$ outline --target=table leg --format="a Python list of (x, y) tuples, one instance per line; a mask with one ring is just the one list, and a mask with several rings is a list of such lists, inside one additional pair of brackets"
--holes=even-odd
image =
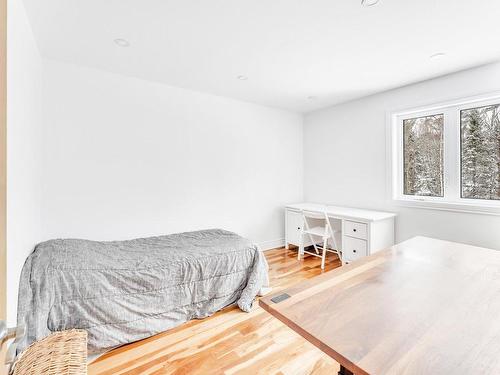
[(351, 371), (345, 368), (344, 366), (340, 365), (340, 372), (339, 370), (338, 375), (354, 375)]

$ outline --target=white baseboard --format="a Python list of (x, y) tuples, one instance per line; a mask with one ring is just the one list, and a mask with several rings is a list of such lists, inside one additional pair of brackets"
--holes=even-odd
[(285, 246), (285, 240), (284, 238), (280, 238), (282, 239), (271, 240), (258, 243), (258, 245), (262, 251), (270, 250), (273, 249), (283, 247)]

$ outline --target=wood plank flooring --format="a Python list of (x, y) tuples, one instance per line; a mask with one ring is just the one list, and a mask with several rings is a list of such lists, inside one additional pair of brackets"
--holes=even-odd
[[(190, 374), (197, 375), (220, 374), (248, 374), (313, 375), (336, 374), (340, 366), (332, 359), (266, 312), (255, 303), (253, 310), (249, 313), (242, 312), (236, 307), (229, 307), (204, 320), (194, 320), (174, 329), (144, 340), (118, 348), (104, 355), (89, 365), (88, 373), (92, 375), (131, 374)], [(297, 261), (297, 251), (280, 248), (265, 252), (270, 268), (270, 282), (274, 292), (287, 288), (301, 281), (321, 274), (320, 258), (308, 256), (303, 260)], [(338, 258), (333, 254), (329, 254), (324, 272), (340, 266)]]

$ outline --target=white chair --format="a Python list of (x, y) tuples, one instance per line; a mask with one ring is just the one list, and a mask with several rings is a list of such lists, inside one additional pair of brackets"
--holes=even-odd
[[(16, 359), (16, 355), (18, 343), (24, 337), (25, 333), (25, 326), (21, 325), (17, 327), (11, 328), (8, 329), (4, 321), (0, 320), (0, 353), (5, 357), (0, 356), (0, 370), (2, 374), (1, 369), (5, 369), (5, 366), (10, 370), (5, 373), (11, 373), (10, 369), (13, 365)], [(6, 349), (8, 345), (3, 345), (12, 340), (15, 340), (8, 347), (6, 352), (1, 349)]]
[[(341, 232), (333, 229), (329, 218), (326, 212), (320, 214), (320, 213), (302, 210), (303, 226), (301, 233), (301, 246), (299, 247), (298, 258), (299, 261), (304, 253), (322, 258), (321, 269), (324, 269), (326, 256), (327, 251), (337, 254), (343, 265), (342, 254), (334, 235)], [(307, 251), (304, 247), (304, 237), (308, 237), (314, 248), (314, 252)], [(328, 243), (330, 239), (333, 249), (328, 248)]]

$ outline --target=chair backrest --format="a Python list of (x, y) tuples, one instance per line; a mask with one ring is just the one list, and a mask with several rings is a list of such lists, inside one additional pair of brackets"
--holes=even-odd
[[(304, 220), (304, 226), (306, 230), (310, 230), (311, 227), (320, 226), (324, 227), (325, 231), (325, 235), (331, 231), (331, 227), (329, 221), (326, 211), (324, 212), (318, 212), (312, 211), (302, 210), (303, 222)], [(319, 226), (318, 223), (314, 223), (313, 220), (322, 222)]]
[(302, 215), (307, 219), (321, 219), (325, 220), (327, 216), (326, 213), (327, 212), (316, 212), (312, 211), (302, 210)]
[(325, 229), (328, 234), (332, 237), (334, 236), (334, 231), (329, 217), (326, 211), (321, 212), (313, 211), (302, 210), (302, 214), (305, 228), (308, 229), (311, 225), (311, 221), (308, 220), (323, 220), (323, 222), (321, 226), (325, 226)]

